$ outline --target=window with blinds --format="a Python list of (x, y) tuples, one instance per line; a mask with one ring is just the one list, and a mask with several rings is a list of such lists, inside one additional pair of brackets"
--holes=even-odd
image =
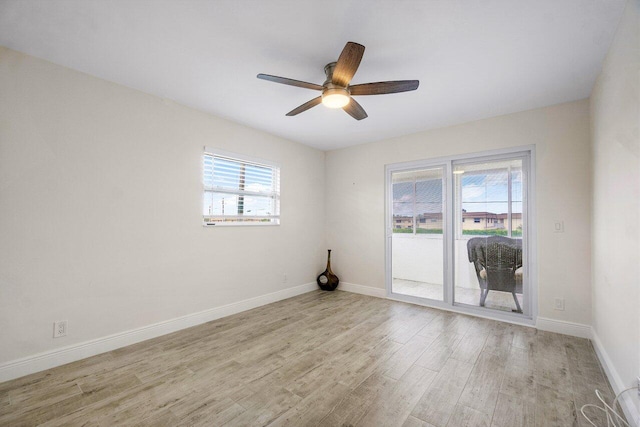
[(203, 203), (203, 217), (204, 225), (221, 225), (225, 224), (244, 225), (278, 225), (280, 220), (280, 172), (279, 167), (260, 161), (250, 160), (239, 155), (233, 155), (205, 152), (203, 159), (203, 182), (204, 186)]

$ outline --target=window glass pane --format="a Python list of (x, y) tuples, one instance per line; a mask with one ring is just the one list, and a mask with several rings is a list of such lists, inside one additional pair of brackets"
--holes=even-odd
[(444, 297), (444, 267), (443, 212), (443, 167), (391, 173), (393, 206), (391, 226), (393, 230), (392, 239), (392, 289), (393, 293), (442, 301)]
[[(511, 176), (511, 209), (514, 209), (513, 201), (522, 201), (522, 171), (521, 160), (508, 160), (468, 165), (463, 164), (454, 166), (454, 174), (456, 181), (456, 186), (459, 190), (457, 204), (460, 213), (458, 227), (460, 235), (498, 235), (509, 236), (509, 189), (509, 176)], [(521, 213), (521, 203), (519, 207)]]
[(504, 207), (502, 210), (506, 212), (507, 210), (506, 206), (508, 201), (508, 170), (494, 170), (496, 171), (476, 172), (469, 174), (465, 173), (462, 175), (462, 208), (469, 212), (487, 212), (487, 203), (496, 202), (502, 202)]
[(236, 190), (240, 189), (240, 182), (241, 164), (221, 158), (214, 157), (214, 167), (213, 176), (214, 186), (218, 188), (223, 188), (231, 190)]
[(209, 188), (213, 186), (213, 157), (209, 155), (204, 155), (204, 167), (203, 182), (205, 187)]
[(512, 237), (522, 237), (523, 221), (522, 217), (523, 217), (522, 211), (523, 207), (523, 202), (512, 202)]
[(204, 192), (203, 197), (203, 215), (208, 216), (206, 215), (211, 215), (214, 213), (213, 208), (213, 193), (208, 192)]
[[(268, 193), (278, 191), (275, 187), (273, 168), (235, 161), (224, 158), (213, 157), (212, 166), (209, 166), (205, 159), (205, 185), (209, 184), (214, 187), (229, 190), (243, 190), (247, 191)], [(212, 172), (208, 171), (212, 168)]]
[[(208, 210), (204, 215), (238, 215), (238, 195), (212, 192), (205, 192), (205, 198), (210, 205)], [(205, 209), (208, 207), (205, 204)]]
[(245, 190), (260, 192), (270, 192), (274, 191), (273, 184), (273, 174), (270, 168), (252, 165), (247, 165), (245, 171)]
[(511, 233), (513, 237), (522, 237), (523, 233), (522, 229), (523, 227), (523, 193), (522, 168), (512, 168), (511, 175), (511, 183), (512, 205), (511, 203), (512, 220)]
[(415, 186), (416, 214), (416, 233), (429, 234), (442, 234), (443, 223), (442, 206), (443, 195), (442, 194), (442, 178), (438, 179), (431, 179), (423, 181), (417, 181)]
[[(414, 192), (414, 184), (413, 180), (409, 182), (399, 179), (398, 182), (393, 183), (393, 233), (413, 233)], [(405, 179), (409, 177), (403, 176)]]
[[(273, 197), (259, 196), (242, 196), (223, 193), (205, 192), (204, 199), (204, 210), (203, 215), (208, 218), (231, 216), (233, 221), (240, 220), (240, 218), (234, 218), (240, 215), (247, 217), (264, 217), (273, 216), (277, 210), (277, 202)], [(214, 219), (207, 222), (215, 221)], [(255, 219), (250, 220), (255, 222)]]
[(511, 174), (512, 191), (511, 198), (512, 196), (512, 201), (517, 202), (523, 202), (523, 190), (522, 173), (522, 169), (512, 169)]
[(203, 197), (203, 212), (205, 223), (230, 222), (250, 222), (263, 221), (279, 223), (279, 171), (277, 167), (205, 153), (203, 163), (203, 182), (205, 190)]
[(244, 216), (269, 216), (274, 215), (275, 207), (273, 198), (260, 196), (244, 196)]
[(442, 234), (442, 179), (440, 170), (424, 170), (399, 173), (393, 175), (393, 202), (394, 222), (393, 231), (397, 233), (413, 233), (414, 221), (415, 216), (416, 233), (427, 234)]
[(523, 218), (523, 188), (522, 159), (514, 159), (470, 164), (454, 164), (456, 208), (458, 216), (456, 220), (454, 294), (454, 302), (510, 312), (515, 311), (520, 312), (523, 302), (522, 238)]

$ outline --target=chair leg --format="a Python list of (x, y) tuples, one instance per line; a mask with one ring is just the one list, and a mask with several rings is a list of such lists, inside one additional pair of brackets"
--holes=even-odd
[(480, 306), (484, 307), (485, 305), (485, 301), (489, 291), (488, 289), (485, 290), (481, 289)]
[(518, 300), (515, 292), (512, 292), (512, 295), (514, 299), (517, 308), (517, 312), (519, 313), (522, 313), (522, 310)]

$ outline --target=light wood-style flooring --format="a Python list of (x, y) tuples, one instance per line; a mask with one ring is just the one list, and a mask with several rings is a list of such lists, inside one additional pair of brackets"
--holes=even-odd
[(108, 426), (125, 425), (148, 426), (425, 426), (588, 426), (578, 411), (582, 404), (595, 401), (594, 388), (611, 393), (590, 341), (408, 304), (343, 292), (316, 291), (50, 370), (0, 384), (0, 426)]
[[(441, 301), (443, 300), (443, 285), (424, 282), (413, 281), (404, 279), (393, 278), (392, 289), (394, 293)], [(516, 307), (512, 294), (508, 292), (490, 291), (485, 302), (485, 307), (488, 309), (512, 312)], [(475, 306), (479, 306), (481, 292), (479, 287), (472, 289), (460, 287), (456, 286), (454, 292), (455, 302)], [(516, 294), (521, 306), (524, 306), (523, 294)]]

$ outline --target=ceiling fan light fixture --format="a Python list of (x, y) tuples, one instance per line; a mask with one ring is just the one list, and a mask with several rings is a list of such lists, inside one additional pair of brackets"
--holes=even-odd
[(324, 68), (326, 79), (322, 85), (266, 74), (258, 74), (257, 78), (277, 83), (314, 90), (322, 92), (321, 96), (317, 96), (288, 112), (285, 116), (295, 116), (312, 108), (322, 103), (327, 107), (335, 109), (341, 108), (353, 118), (359, 121), (368, 117), (367, 113), (362, 107), (352, 96), (369, 95), (379, 95), (417, 90), (419, 84), (419, 80), (385, 81), (351, 85), (352, 79), (358, 68), (364, 53), (365, 47), (357, 43), (347, 42), (337, 61), (327, 64)]
[(329, 88), (324, 90), (322, 96), (322, 102), (326, 107), (335, 109), (344, 107), (349, 104), (350, 100), (349, 92), (343, 88)]

